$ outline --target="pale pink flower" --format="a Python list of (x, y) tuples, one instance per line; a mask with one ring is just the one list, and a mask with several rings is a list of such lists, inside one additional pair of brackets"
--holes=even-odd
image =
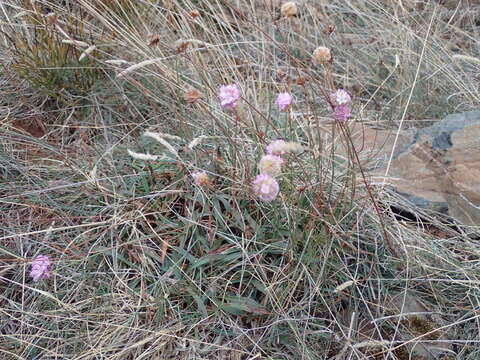
[(254, 192), (261, 200), (266, 201), (273, 201), (278, 194), (279, 190), (279, 184), (274, 178), (267, 174), (259, 174), (255, 179), (252, 186)]
[(287, 92), (282, 92), (284, 93), (279, 93), (276, 99), (275, 104), (279, 107), (280, 111), (284, 111), (288, 109), (291, 105), (293, 100), (292, 96)]
[(325, 64), (331, 61), (332, 59), (331, 51), (330, 49), (326, 47), (320, 46), (313, 53), (313, 57), (318, 64)]
[(273, 140), (266, 148), (266, 150), (267, 154), (280, 156), (285, 154), (286, 153), (285, 148), (286, 142), (283, 140)]
[(192, 173), (191, 177), (192, 176), (194, 180), (194, 183), (198, 186), (206, 186), (210, 184), (210, 180), (208, 175), (206, 172), (202, 171), (198, 171), (193, 173)]
[(341, 106), (336, 106), (334, 109), (334, 115), (333, 113), (334, 119), (338, 122), (346, 122), (351, 115), (351, 110), (349, 106), (347, 105), (339, 105)]
[(281, 168), (284, 161), (280, 156), (274, 155), (264, 155), (260, 160), (258, 166), (260, 173), (268, 174), (269, 175), (273, 177), (278, 176), (281, 172)]
[(236, 107), (240, 98), (240, 91), (237, 85), (235, 84), (231, 84), (233, 85), (224, 85), (220, 87), (218, 95), (221, 105), (224, 109), (231, 109)]
[(349, 94), (344, 90), (343, 89), (339, 89), (334, 93), (330, 94), (330, 99), (333, 105), (336, 106), (346, 105), (351, 102), (351, 98)]
[(33, 281), (37, 282), (38, 280), (43, 279), (49, 278), (51, 276), (50, 269), (51, 263), (47, 255), (39, 255), (33, 260), (30, 275), (33, 279)]

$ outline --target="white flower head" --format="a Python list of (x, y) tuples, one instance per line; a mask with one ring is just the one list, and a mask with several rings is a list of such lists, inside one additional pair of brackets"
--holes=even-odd
[(274, 177), (280, 174), (282, 170), (282, 165), (284, 161), (280, 156), (267, 154), (262, 157), (259, 162), (258, 166), (260, 173), (268, 174), (269, 175), (273, 177)]
[(338, 89), (338, 90), (330, 95), (330, 100), (332, 101), (333, 105), (337, 106), (346, 105), (351, 102), (351, 97), (346, 91), (342, 89)]

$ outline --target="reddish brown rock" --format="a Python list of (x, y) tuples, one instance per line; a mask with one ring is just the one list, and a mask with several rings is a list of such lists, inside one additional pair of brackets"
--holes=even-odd
[(394, 147), (396, 132), (392, 131), (363, 128), (358, 125), (352, 125), (352, 139), (364, 167), (368, 169), (373, 183), (390, 186), (413, 205), (426, 209), (446, 213), (462, 224), (476, 226), (480, 225), (480, 111), (450, 115), (429, 127), (416, 131), (403, 131), (399, 133)]

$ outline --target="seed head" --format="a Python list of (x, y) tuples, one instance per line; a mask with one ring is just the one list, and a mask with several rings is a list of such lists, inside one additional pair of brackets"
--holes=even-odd
[(138, 160), (149, 161), (155, 161), (158, 159), (158, 155), (153, 155), (146, 153), (140, 153), (134, 152), (129, 149), (127, 149), (128, 154), (133, 158)]
[(275, 155), (279, 156), (283, 155), (287, 153), (297, 153), (302, 151), (304, 147), (300, 144), (295, 142), (287, 142), (283, 140), (273, 140), (266, 148), (266, 150), (267, 154), (271, 155)]

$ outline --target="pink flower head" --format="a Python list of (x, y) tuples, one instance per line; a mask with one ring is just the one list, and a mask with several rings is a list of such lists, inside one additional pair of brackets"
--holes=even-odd
[(258, 166), (260, 173), (268, 174), (269, 175), (273, 177), (278, 176), (281, 172), (281, 168), (284, 161), (280, 156), (274, 155), (264, 155), (260, 160)]
[(200, 187), (209, 185), (210, 181), (209, 177), (207, 173), (203, 171), (198, 171), (193, 173), (192, 173), (191, 177), (192, 175), (195, 184)]
[(330, 99), (333, 105), (336, 106), (346, 105), (351, 102), (351, 98), (349, 94), (344, 90), (343, 89), (339, 89), (334, 93), (330, 94)]
[(224, 109), (231, 109), (236, 107), (238, 102), (240, 99), (240, 91), (237, 85), (235, 84), (231, 84), (233, 85), (224, 85), (220, 87), (218, 95), (221, 105)]
[(50, 269), (51, 263), (47, 255), (39, 255), (33, 260), (30, 275), (33, 279), (33, 281), (37, 282), (38, 280), (43, 279), (49, 278), (51, 276)]
[(334, 119), (338, 122), (342, 122), (342, 123), (346, 122), (351, 115), (351, 110), (349, 106), (347, 105), (339, 105), (341, 106), (336, 106), (334, 109), (334, 115), (333, 113)]
[(254, 192), (261, 200), (269, 202), (274, 200), (278, 194), (279, 190), (279, 184), (274, 178), (267, 174), (259, 174), (255, 179), (252, 186)]
[(284, 93), (279, 93), (276, 99), (275, 104), (279, 107), (280, 111), (284, 111), (289, 108), (292, 103), (293, 99), (291, 95), (287, 92), (282, 92)]
[(266, 150), (267, 154), (272, 155), (280, 156), (285, 154), (286, 152), (285, 148), (287, 144), (284, 140), (273, 140), (266, 148)]

